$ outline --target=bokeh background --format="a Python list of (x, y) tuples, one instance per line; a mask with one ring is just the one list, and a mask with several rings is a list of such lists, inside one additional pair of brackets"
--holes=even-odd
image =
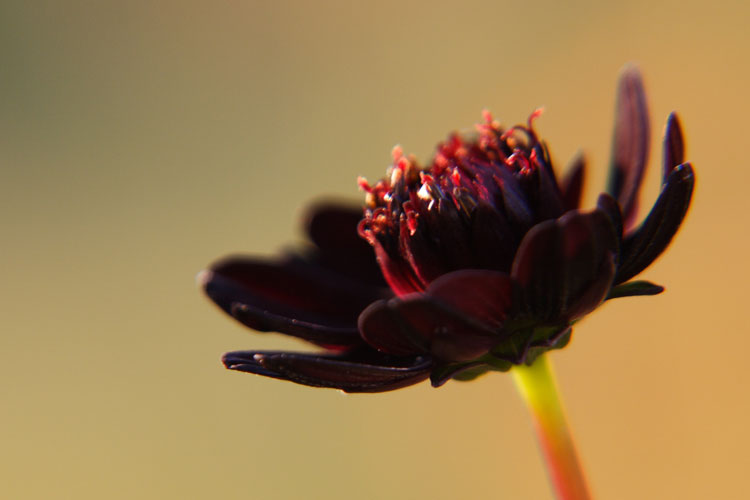
[(170, 498), (277, 499), (543, 499), (551, 496), (526, 412), (508, 376), (491, 375), (470, 384), (450, 383), (436, 391), (426, 384), (382, 395), (349, 395), (225, 371), (218, 361), (224, 350), (306, 347), (274, 334), (252, 334), (222, 315), (196, 288), (193, 276), (217, 257), (237, 251), (268, 255), (301, 239), (298, 221), (307, 202), (324, 194), (357, 199), (356, 176), (378, 179), (388, 164), (394, 143), (427, 161), (435, 144), (454, 129), (470, 129), (487, 107), (505, 124), (521, 123), (538, 105), (547, 107), (537, 126), (561, 168), (581, 147), (592, 164), (585, 199), (590, 207), (605, 179), (618, 70), (629, 60), (645, 72), (653, 123), (652, 167), (641, 198), (646, 207), (657, 197), (660, 134), (669, 111), (681, 113), (698, 179), (693, 207), (672, 248), (642, 276), (668, 287), (656, 298), (623, 299), (606, 305), (578, 326), (570, 347), (553, 355), (579, 449), (597, 498), (746, 499), (749, 399), (747, 284), (750, 277), (746, 159), (750, 44), (746, 2), (633, 2), (381, 1), (23, 1), (0, 1), (0, 497), (9, 499)]

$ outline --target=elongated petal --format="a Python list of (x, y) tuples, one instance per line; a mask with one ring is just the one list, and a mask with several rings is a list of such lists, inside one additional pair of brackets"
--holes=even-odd
[(437, 238), (431, 238), (427, 223), (420, 220), (413, 232), (409, 228), (405, 220), (400, 227), (400, 244), (410, 267), (420, 284), (420, 288), (408, 290), (411, 292), (424, 289), (428, 283), (445, 272), (448, 268), (445, 255), (436, 244)]
[(383, 356), (379, 357), (368, 356), (364, 358), (357, 354), (332, 355), (270, 351), (238, 351), (225, 354), (222, 361), (228, 369), (252, 373), (315, 387), (335, 388), (348, 392), (381, 392), (397, 389), (423, 381), (429, 376), (432, 361), (426, 357), (416, 357), (397, 360)]
[(504, 215), (482, 200), (472, 213), (471, 238), (472, 250), (478, 268), (491, 269), (508, 273), (518, 244), (518, 240)]
[(626, 237), (623, 243), (620, 262), (615, 279), (615, 284), (623, 283), (639, 273), (654, 261), (666, 248), (676, 233), (687, 212), (691, 199), (695, 181), (694, 171), (690, 163), (685, 163), (673, 169), (668, 178), (665, 186), (650, 213), (638, 229)]
[(371, 255), (370, 247), (357, 233), (357, 227), (363, 216), (362, 204), (331, 201), (319, 201), (311, 205), (308, 209), (304, 224), (307, 233), (312, 241), (318, 246), (323, 249), (334, 251), (344, 250), (349, 252), (361, 250), (363, 254)]
[(497, 342), (497, 334), (477, 320), (448, 307), (423, 294), (415, 294), (386, 301), (375, 302), (364, 311), (360, 319), (360, 331), (367, 343), (384, 352), (401, 355), (414, 354), (421, 352), (433, 354), (436, 358), (452, 361), (463, 361), (472, 359), (485, 353)]
[(586, 168), (585, 158), (582, 154), (578, 154), (573, 160), (568, 168), (566, 173), (562, 180), (561, 189), (564, 207), (566, 211), (573, 210), (580, 208), (581, 199), (585, 178), (585, 166)]
[(510, 308), (511, 294), (510, 278), (505, 273), (471, 270), (465, 270), (447, 274), (433, 282), (425, 293), (408, 295), (387, 301), (380, 301), (373, 304), (362, 313), (359, 323), (361, 334), (368, 344), (384, 352), (401, 355), (429, 352), (439, 359), (453, 361), (463, 361), (472, 359), (485, 353), (501, 338), (501, 326)]
[(679, 120), (675, 112), (672, 112), (669, 116), (666, 127), (664, 138), (662, 171), (663, 183), (666, 183), (667, 179), (674, 168), (684, 163), (684, 141)]
[(419, 260), (439, 260), (444, 262), (443, 273), (470, 266), (472, 256), (468, 243), (470, 238), (468, 222), (463, 220), (459, 212), (451, 201), (444, 199), (438, 199), (432, 206), (432, 208), (422, 212), (418, 225), (427, 225), (427, 231), (435, 249), (436, 255), (429, 256), (423, 255)]
[(564, 257), (562, 249), (562, 232), (556, 220), (548, 220), (533, 227), (522, 240), (513, 263), (511, 274), (512, 280), (520, 285), (522, 294), (515, 306), (524, 309), (532, 316), (542, 319), (556, 318), (561, 311), (564, 298)]
[(648, 111), (644, 87), (640, 73), (636, 67), (628, 67), (622, 73), (619, 83), (616, 107), (616, 115), (608, 187), (608, 191), (620, 204), (626, 229), (632, 226), (635, 220), (640, 186), (649, 153), (650, 133)]
[(514, 229), (521, 234), (533, 223), (533, 215), (522, 189), (518, 181), (511, 172), (503, 168), (497, 170), (497, 174), (494, 178), (495, 183), (498, 185), (502, 194), (503, 207), (508, 220)]
[(556, 220), (545, 221), (533, 227), (521, 243), (511, 273), (512, 279), (519, 285), (523, 309), (534, 318), (548, 321), (573, 320), (596, 307), (604, 298), (614, 275), (613, 256), (617, 246), (615, 230), (610, 219), (603, 211), (595, 210), (587, 213), (572, 210)]
[(615, 265), (619, 265), (619, 255), (623, 237), (623, 227), (622, 216), (619, 205), (608, 193), (601, 193), (597, 201), (597, 208), (604, 213), (608, 217), (613, 228), (616, 240), (616, 245), (613, 251), (615, 255), (614, 261)]
[(201, 281), (207, 295), (226, 312), (247, 326), (260, 331), (275, 331), (301, 338), (318, 344), (334, 346), (354, 346), (362, 343), (357, 330), (357, 316), (368, 304), (384, 296), (385, 290), (375, 287), (367, 287), (356, 281), (299, 259), (272, 261), (239, 257), (222, 260), (201, 275)]
[(419, 278), (406, 260), (397, 255), (398, 250), (387, 251), (381, 242), (377, 240), (373, 240), (373, 246), (378, 264), (386, 281), (395, 294), (402, 295), (423, 290), (424, 286)]
[(534, 172), (534, 176), (538, 186), (533, 190), (536, 196), (535, 205), (535, 210), (538, 220), (544, 220), (559, 217), (565, 210), (564, 201), (553, 170), (550, 165), (545, 159), (548, 155), (545, 148), (541, 145), (537, 145), (534, 150), (538, 167)]
[(565, 312), (565, 316), (569, 321), (574, 321), (582, 317), (596, 309), (605, 299), (611, 287), (615, 274), (614, 252), (607, 252), (604, 256), (599, 266), (593, 273), (592, 279), (579, 290), (571, 294), (570, 301), (566, 306)]
[(386, 286), (372, 248), (365, 240), (358, 235), (357, 227), (363, 216), (361, 205), (337, 201), (319, 201), (309, 208), (304, 223), (306, 232), (318, 249), (316, 257), (319, 263), (329, 268), (361, 280), (366, 283), (378, 286)]
[(468, 269), (451, 273), (443, 276), (431, 283), (426, 292), (429, 296), (466, 315), (477, 319), (491, 328), (497, 329), (501, 327), (507, 316), (511, 305), (511, 280), (507, 273)]

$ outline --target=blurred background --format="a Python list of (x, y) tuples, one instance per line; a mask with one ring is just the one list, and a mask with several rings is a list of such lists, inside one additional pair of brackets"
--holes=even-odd
[(219, 312), (195, 287), (195, 274), (221, 255), (237, 252), (269, 255), (301, 239), (299, 220), (308, 202), (325, 194), (360, 200), (356, 177), (380, 178), (396, 142), (426, 162), (435, 144), (453, 130), (471, 129), (485, 107), (506, 125), (521, 122), (539, 105), (547, 109), (536, 125), (561, 169), (581, 149), (591, 162), (585, 200), (591, 207), (605, 182), (618, 71), (630, 60), (642, 67), (649, 93), (654, 145), (641, 202), (648, 208), (658, 194), (661, 132), (669, 111), (680, 111), (698, 181), (691, 213), (670, 250), (641, 276), (668, 287), (659, 297), (623, 299), (606, 305), (579, 325), (569, 348), (552, 355), (581, 455), (596, 498), (746, 498), (750, 371), (745, 362), (750, 340), (745, 301), (750, 268), (746, 187), (750, 173), (743, 157), (747, 131), (750, 43), (746, 2), (586, 2), (407, 2), (281, 1), (267, 2), (127, 1), (4, 1), (0, 3), (0, 231), (0, 497), (9, 499), (170, 498), (363, 499), (551, 498), (529, 419), (509, 376), (491, 375), (469, 384), (453, 382), (436, 391), (425, 384), (381, 395), (346, 395), (223, 370), (219, 360), (225, 350), (307, 348), (276, 334), (253, 334)]

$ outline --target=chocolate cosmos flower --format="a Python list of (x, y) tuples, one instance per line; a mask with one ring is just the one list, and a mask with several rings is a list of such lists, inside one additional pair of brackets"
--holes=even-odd
[(625, 70), (619, 84), (609, 185), (592, 211), (579, 209), (585, 166), (579, 158), (560, 181), (556, 177), (547, 148), (533, 130), (534, 113), (526, 125), (503, 129), (487, 112), (474, 140), (454, 135), (440, 145), (430, 166), (422, 168), (396, 148), (387, 177), (373, 185), (359, 181), (367, 196), (364, 210), (331, 203), (314, 206), (306, 226), (313, 246), (307, 253), (270, 260), (236, 256), (221, 260), (200, 276), (207, 295), (233, 318), (258, 331), (274, 331), (301, 338), (324, 348), (323, 352), (236, 351), (223, 356), (226, 367), (313, 386), (337, 388), (349, 392), (381, 392), (407, 386), (429, 378), (436, 387), (451, 378), (466, 380), (491, 370), (505, 371), (515, 364), (530, 363), (545, 351), (566, 346), (574, 323), (609, 298), (661, 293), (662, 287), (645, 281), (630, 281), (665, 250), (688, 210), (694, 183), (693, 168), (683, 160), (683, 138), (675, 113), (668, 118), (664, 142), (662, 191), (646, 219), (635, 228), (638, 194), (649, 151), (649, 121), (642, 81), (635, 68)]

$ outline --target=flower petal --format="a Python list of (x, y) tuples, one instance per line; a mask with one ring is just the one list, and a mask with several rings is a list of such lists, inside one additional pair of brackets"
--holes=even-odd
[(534, 174), (528, 178), (533, 179), (536, 183), (536, 188), (530, 191), (535, 193), (534, 199), (535, 211), (537, 220), (544, 220), (559, 217), (565, 210), (564, 202), (553, 170), (550, 165), (546, 148), (539, 144), (534, 147), (534, 152), (538, 168), (534, 169)]
[[(401, 315), (401, 311), (398, 305), (403, 298), (394, 298), (389, 301), (385, 300), (376, 301), (366, 308), (359, 317), (359, 330), (362, 337), (369, 345), (382, 352), (398, 356), (406, 356), (429, 352), (428, 335), (414, 330), (413, 326)], [(420, 293), (402, 296), (408, 300), (422, 297)]]
[[(419, 254), (415, 254), (416, 262), (410, 262), (416, 270), (419, 266), (419, 261), (439, 261), (443, 265), (434, 264), (430, 267), (443, 268), (441, 274), (470, 266), (472, 255), (468, 243), (470, 239), (470, 228), (467, 221), (462, 218), (454, 203), (441, 197), (426, 210), (421, 212), (417, 230), (419, 233), (421, 226), (426, 226), (426, 236), (422, 236), (430, 241), (430, 245), (422, 245), (422, 250)], [(425, 284), (431, 282), (436, 276), (432, 276), (424, 280)], [(433, 249), (433, 255), (428, 255), (426, 250)], [(405, 225), (402, 224), (401, 228), (406, 229)]]
[(304, 223), (306, 232), (318, 249), (316, 259), (321, 265), (376, 286), (387, 286), (378, 265), (372, 248), (365, 240), (358, 235), (357, 228), (360, 221), (363, 217), (362, 205), (351, 204), (344, 202), (323, 200), (315, 203), (309, 209)]
[(464, 361), (473, 359), (485, 353), (501, 339), (501, 326), (510, 308), (511, 296), (511, 285), (508, 274), (490, 271), (464, 270), (445, 275), (432, 283), (425, 293), (407, 295), (387, 301), (378, 301), (367, 308), (360, 317), (359, 323), (360, 331), (366, 342), (379, 350), (396, 355), (403, 355), (429, 351), (437, 359), (452, 361)]
[(594, 271), (592, 279), (576, 294), (571, 294), (571, 301), (566, 305), (565, 316), (569, 321), (573, 321), (582, 317), (596, 309), (605, 299), (611, 287), (616, 271), (613, 252), (606, 252), (598, 268)]
[(684, 162), (684, 141), (679, 120), (675, 112), (672, 112), (669, 116), (667, 121), (663, 147), (663, 161), (662, 165), (663, 171), (663, 183), (665, 183), (673, 169)]
[(465, 315), (481, 320), (485, 324), (496, 329), (501, 327), (507, 316), (511, 305), (512, 295), (511, 279), (507, 273), (468, 269), (447, 274), (432, 282), (425, 293)]
[(609, 219), (614, 231), (616, 239), (616, 245), (614, 250), (615, 258), (615, 265), (619, 265), (619, 255), (622, 244), (623, 227), (622, 216), (619, 205), (608, 193), (601, 193), (597, 201), (597, 209), (603, 212)]
[(509, 272), (518, 243), (518, 240), (505, 216), (486, 202), (480, 201), (473, 212), (471, 222), (471, 238), (472, 252), (476, 262), (476, 267), (505, 272)]
[(545, 221), (533, 227), (522, 241), (516, 256), (511, 273), (512, 280), (520, 285), (521, 307), (528, 314), (537, 320), (555, 322), (561, 320), (572, 321), (593, 309), (603, 300), (614, 276), (613, 256), (617, 246), (615, 230), (609, 217), (601, 209), (588, 212), (572, 211), (555, 220)]
[(649, 153), (650, 131), (648, 111), (644, 87), (639, 70), (635, 67), (628, 67), (623, 71), (619, 82), (616, 109), (616, 115), (608, 187), (608, 191), (620, 204), (626, 229), (630, 228), (635, 220), (637, 208), (639, 189)]
[(563, 202), (566, 211), (578, 209), (580, 207), (581, 199), (585, 177), (585, 158), (582, 154), (578, 154), (573, 160), (568, 168), (566, 173), (562, 180), (561, 187)]
[(498, 186), (502, 195), (502, 204), (507, 218), (511, 225), (518, 234), (520, 238), (528, 227), (533, 223), (534, 217), (522, 188), (518, 180), (510, 171), (504, 168), (496, 169), (496, 175), (492, 177), (494, 181)]
[(666, 248), (677, 231), (688, 210), (695, 182), (694, 172), (690, 163), (685, 163), (672, 170), (660, 195), (649, 214), (639, 228), (624, 239), (621, 252), (620, 262), (614, 284), (623, 283), (639, 273), (654, 261)]
[(395, 294), (402, 295), (423, 290), (424, 286), (407, 260), (405, 260), (398, 255), (398, 249), (393, 249), (389, 252), (380, 240), (373, 239), (373, 246), (375, 253), (377, 262), (386, 281)]
[(524, 310), (532, 316), (541, 319), (557, 318), (562, 306), (564, 287), (562, 240), (561, 230), (556, 220), (549, 220), (538, 224), (531, 228), (521, 242), (516, 254), (511, 271), (512, 280), (520, 285), (522, 298), (514, 306)]
[(428, 376), (433, 362), (427, 357), (416, 357), (397, 360), (383, 356), (361, 356), (358, 352), (335, 355), (270, 351), (238, 351), (225, 354), (222, 361), (228, 369), (252, 373), (315, 387), (335, 388), (348, 392), (381, 392), (397, 389), (424, 381)]
[(328, 346), (354, 346), (362, 343), (357, 330), (357, 316), (368, 304), (384, 296), (384, 289), (364, 286), (358, 282), (309, 262), (293, 258), (275, 261), (235, 257), (220, 261), (201, 275), (201, 281), (207, 295), (226, 312), (247, 326), (260, 331), (276, 331)]

